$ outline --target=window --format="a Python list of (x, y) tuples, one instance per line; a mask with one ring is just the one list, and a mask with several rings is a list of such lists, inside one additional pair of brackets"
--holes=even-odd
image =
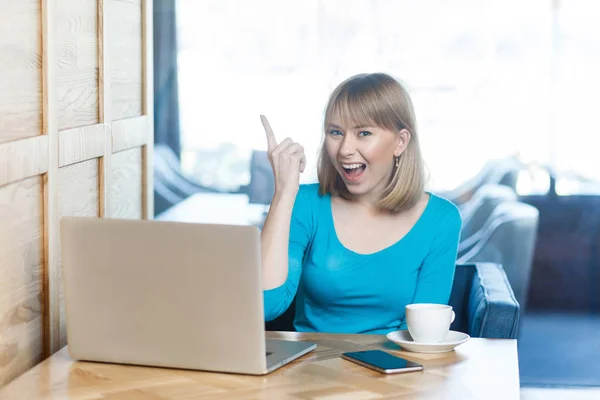
[(329, 92), (341, 81), (354, 73), (384, 71), (401, 78), (412, 96), (417, 114), (418, 129), (430, 175), (430, 187), (441, 190), (451, 189), (473, 175), (487, 160), (515, 154), (525, 162), (550, 164), (559, 170), (571, 170), (590, 179), (600, 179), (597, 151), (598, 128), (593, 120), (600, 86), (600, 26), (597, 22), (600, 4), (592, 0), (568, 1), (532, 0), (525, 2), (515, 0), (397, 1), (304, 0), (300, 1), (178, 0), (178, 13), (180, 105), (184, 170), (210, 186), (231, 190), (248, 183), (251, 150), (267, 150), (259, 114), (267, 115), (280, 141), (287, 136), (304, 144), (309, 162), (302, 181), (316, 181), (316, 159), (320, 143), (323, 111)]

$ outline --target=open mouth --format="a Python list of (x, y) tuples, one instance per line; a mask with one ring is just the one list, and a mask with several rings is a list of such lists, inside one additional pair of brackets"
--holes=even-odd
[(358, 180), (365, 170), (366, 168), (366, 164), (362, 163), (354, 163), (352, 164), (341, 164), (345, 176), (348, 180), (353, 181), (354, 181)]

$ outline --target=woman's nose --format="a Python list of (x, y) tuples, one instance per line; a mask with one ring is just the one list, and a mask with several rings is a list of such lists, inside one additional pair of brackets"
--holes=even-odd
[(352, 155), (356, 152), (356, 147), (353, 138), (349, 135), (345, 135), (343, 139), (340, 148), (340, 155), (345, 156), (343, 157), (348, 157)]

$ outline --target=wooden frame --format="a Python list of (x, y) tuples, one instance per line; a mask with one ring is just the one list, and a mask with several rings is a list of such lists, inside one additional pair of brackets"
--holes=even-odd
[[(111, 103), (110, 82), (108, 70), (109, 62), (108, 56), (106, 34), (109, 23), (105, 5), (107, 0), (98, 0), (98, 46), (99, 68), (99, 118), (101, 123), (108, 124), (112, 121), (111, 112)], [(108, 193), (110, 185), (110, 156), (112, 152), (112, 143), (111, 126), (105, 129), (104, 156), (100, 160), (101, 177), (99, 185), (101, 194), (100, 203), (100, 216), (105, 218), (108, 214)]]
[(58, 130), (56, 84), (56, 57), (55, 50), (57, 45), (55, 41), (56, 25), (56, 1), (48, 0), (42, 0), (42, 16), (43, 98), (42, 108), (43, 118), (43, 132), (49, 138), (48, 159), (49, 163), (48, 170), (44, 178), (44, 300), (44, 324), (45, 329), (44, 351), (46, 357), (59, 350), (59, 284), (58, 258), (59, 216), (57, 197), (58, 157)]
[(143, 147), (143, 156), (142, 160), (143, 166), (143, 219), (152, 219), (154, 214), (153, 181), (153, 147), (154, 119), (153, 51), (153, 4), (152, 0), (142, 0), (142, 39), (143, 45), (142, 49), (143, 59), (143, 105), (142, 107), (143, 113), (147, 118), (147, 129), (149, 134), (146, 135), (148, 141)]

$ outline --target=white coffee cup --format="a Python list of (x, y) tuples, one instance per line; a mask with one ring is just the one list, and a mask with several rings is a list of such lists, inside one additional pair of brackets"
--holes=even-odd
[(454, 322), (455, 314), (451, 306), (442, 304), (422, 303), (410, 304), (405, 307), (405, 315), (409, 333), (415, 342), (424, 343), (439, 343), (443, 342), (450, 328), (451, 323)]

